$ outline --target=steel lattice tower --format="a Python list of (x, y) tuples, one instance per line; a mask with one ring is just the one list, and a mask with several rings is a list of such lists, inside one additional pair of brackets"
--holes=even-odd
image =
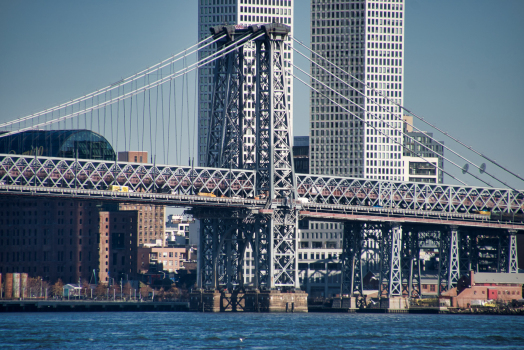
[[(241, 269), (243, 256), (247, 244), (252, 245), (255, 265), (255, 288), (298, 288), (298, 263), (296, 257), (298, 245), (296, 227), (297, 222), (296, 191), (291, 139), (286, 77), (283, 52), (285, 39), (290, 31), (290, 27), (280, 24), (272, 24), (238, 29), (233, 26), (212, 28), (212, 33), (216, 36), (226, 34), (217, 49), (239, 47), (217, 60), (215, 67), (215, 86), (213, 96), (213, 108), (208, 141), (208, 167), (217, 167), (256, 170), (255, 195), (267, 201), (263, 211), (251, 211), (243, 209), (214, 210), (212, 214), (200, 212), (201, 221), (200, 242), (202, 247), (199, 260), (200, 286), (209, 290), (224, 286), (231, 288), (242, 287)], [(253, 153), (243, 155), (242, 137), (245, 130), (254, 128), (252, 123), (244, 123), (243, 113), (244, 105), (241, 92), (244, 82), (243, 51), (241, 44), (251, 40), (255, 42), (255, 56), (257, 76), (254, 84), (256, 141)]]

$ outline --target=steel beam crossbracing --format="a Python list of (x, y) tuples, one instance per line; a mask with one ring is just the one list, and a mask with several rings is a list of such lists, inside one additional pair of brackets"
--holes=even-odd
[(421, 277), (420, 254), (419, 232), (422, 229), (418, 226), (412, 225), (403, 225), (402, 230), (402, 249), (401, 253), (402, 269), (401, 278), (402, 276), (402, 295), (407, 296), (410, 298), (416, 297), (420, 297), (421, 293)]
[(359, 222), (344, 222), (344, 230), (342, 252), (342, 274), (341, 295), (348, 294), (352, 296), (358, 295), (363, 297), (362, 255), (363, 237), (366, 224)]
[[(215, 270), (222, 265), (225, 271), (240, 271), (241, 267), (232, 266), (242, 260), (238, 257), (247, 240), (254, 250), (256, 286), (270, 288), (288, 287), (298, 288), (297, 234), (296, 181), (292, 159), (292, 147), (289, 130), (291, 126), (288, 104), (287, 83), (283, 54), (284, 42), (290, 30), (288, 26), (276, 24), (239, 29), (231, 26), (221, 29), (228, 34), (223, 45), (233, 46), (238, 38), (244, 39), (251, 35), (255, 42), (256, 79), (255, 86), (255, 116), (256, 138), (253, 157), (251, 153), (245, 157), (248, 161), (244, 163), (242, 137), (246, 127), (252, 128), (253, 121), (243, 124), (242, 86), (244, 79), (242, 66), (244, 59), (242, 50), (233, 51), (215, 64), (215, 89), (210, 133), (208, 139), (208, 166), (219, 166), (241, 168), (248, 168), (256, 171), (254, 195), (267, 199), (266, 209), (272, 209), (272, 214), (268, 217), (260, 214), (251, 228), (239, 224), (235, 225), (236, 230), (249, 231), (252, 237), (245, 237), (245, 233), (235, 232), (236, 239), (227, 238), (234, 232), (233, 228), (224, 229), (225, 221), (210, 219), (209, 229), (201, 227), (201, 243), (212, 242), (220, 245), (213, 248), (218, 259), (208, 262), (202, 261), (202, 273), (206, 272), (206, 266), (210, 264), (214, 267), (207, 270)], [(221, 278), (211, 279), (207, 278), (203, 286), (232, 285)], [(211, 258), (212, 254), (203, 254), (201, 259)], [(219, 233), (219, 238), (210, 239)], [(233, 273), (227, 273), (223, 276), (229, 276)], [(228, 242), (225, 246), (220, 242)]]
[(450, 226), (448, 231), (441, 231), (441, 235), (439, 251), (439, 293), (455, 288), (460, 277), (460, 267), (459, 244), (459, 232), (457, 226)]
[(509, 230), (509, 264), (508, 273), (518, 273), (518, 263), (517, 250), (517, 246), (516, 231), (511, 230), (510, 232)]
[(257, 178), (255, 192), (260, 195), (265, 195), (273, 210), (269, 225), (270, 259), (269, 288), (287, 287), (298, 288), (298, 262), (296, 258), (298, 246), (297, 234), (296, 230), (297, 224), (296, 191), (291, 139), (289, 131), (291, 127), (287, 91), (287, 78), (285, 70), (283, 50), (290, 27), (278, 24), (263, 26), (266, 35), (255, 41), (256, 51), (256, 70), (257, 74), (256, 85), (255, 113), (257, 134), (255, 152), (255, 167)]
[(402, 227), (397, 224), (390, 225), (388, 229), (385, 223), (382, 229), (382, 237), (380, 247), (381, 256), (380, 259), (379, 295), (380, 298), (385, 297), (398, 296), (402, 295), (402, 278), (401, 259), (402, 237)]

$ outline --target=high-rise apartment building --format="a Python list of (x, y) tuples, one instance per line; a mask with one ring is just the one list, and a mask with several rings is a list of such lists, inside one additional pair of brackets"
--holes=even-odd
[[(245, 25), (275, 23), (282, 23), (293, 28), (293, 9), (294, 1), (290, 0), (199, 0), (198, 13), (198, 33), (199, 41), (209, 36), (211, 27), (222, 25)], [(198, 122), (198, 165), (205, 165), (207, 156), (207, 146), (211, 112), (214, 71), (214, 65), (210, 64), (200, 68), (198, 74), (199, 87)], [(254, 50), (254, 43), (244, 46), (245, 59), (243, 64), (246, 79), (244, 85), (243, 97), (244, 107), (244, 123), (252, 123), (255, 111), (254, 101), (255, 91), (254, 77), (256, 76)], [(243, 139), (245, 156), (254, 148), (255, 135), (246, 134)], [(288, 61), (292, 61), (292, 40), (288, 37), (285, 44), (284, 56)], [(293, 90), (291, 77), (288, 77), (288, 105), (290, 109), (290, 116), (292, 116), (292, 100)], [(199, 59), (209, 56), (216, 51), (216, 46), (209, 46), (199, 52)], [(292, 70), (292, 68), (288, 63), (287, 69)]]
[[(320, 91), (311, 93), (310, 126), (310, 173), (392, 180), (402, 180), (402, 115), (399, 107), (387, 101), (386, 97), (399, 104), (403, 105), (404, 0), (311, 0), (311, 43), (312, 49), (355, 78), (342, 74), (330, 65), (318, 58), (314, 58), (325, 70), (313, 64), (310, 74), (322, 83), (312, 80), (312, 86)], [(325, 87), (323, 83), (348, 98), (351, 102)], [(353, 89), (342, 82), (349, 82)], [(372, 101), (378, 102), (384, 109)], [(335, 78), (331, 72), (342, 80)]]

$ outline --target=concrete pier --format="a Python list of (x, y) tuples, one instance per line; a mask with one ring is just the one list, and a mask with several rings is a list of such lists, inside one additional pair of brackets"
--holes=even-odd
[(192, 293), (190, 297), (190, 311), (211, 312), (308, 312), (307, 299), (307, 293), (300, 291), (285, 293), (274, 290), (269, 291), (249, 291), (243, 292), (237, 291), (231, 292), (205, 291)]

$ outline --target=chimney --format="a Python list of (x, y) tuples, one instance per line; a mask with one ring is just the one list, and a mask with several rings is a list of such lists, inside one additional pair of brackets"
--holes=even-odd
[(474, 271), (472, 270), (470, 270), (470, 287), (474, 286)]

